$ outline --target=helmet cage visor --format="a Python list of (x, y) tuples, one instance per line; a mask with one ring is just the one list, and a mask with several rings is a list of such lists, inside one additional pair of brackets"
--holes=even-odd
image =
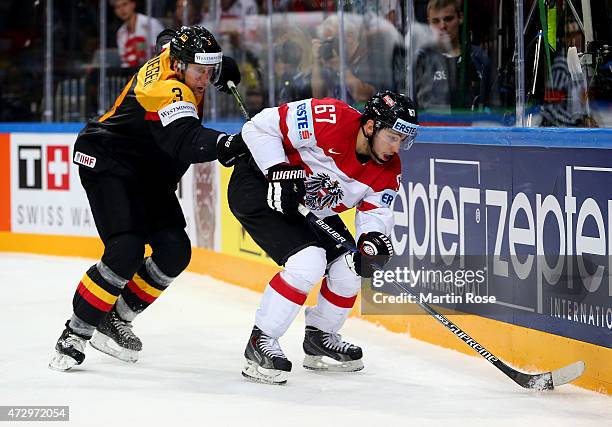
[(419, 125), (408, 122), (398, 117), (393, 124), (381, 121), (379, 128), (388, 128), (405, 136), (405, 137), (402, 143), (402, 149), (406, 150), (410, 149), (416, 138), (417, 133)]
[(203, 65), (214, 66), (214, 69), (210, 76), (210, 80), (213, 84), (217, 83), (221, 73), (221, 68), (223, 52), (215, 52), (213, 53), (195, 53), (193, 63)]

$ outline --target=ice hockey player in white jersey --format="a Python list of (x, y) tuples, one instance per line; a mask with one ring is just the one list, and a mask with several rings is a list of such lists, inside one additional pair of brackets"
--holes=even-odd
[[(402, 146), (409, 149), (415, 138), (418, 124), (414, 103), (404, 95), (387, 91), (375, 94), (366, 104), (364, 115), (337, 99), (306, 99), (263, 110), (242, 127), (242, 137), (253, 157), (241, 157), (236, 163), (228, 188), (229, 205), (232, 212), (255, 241), (284, 270), (274, 276), (265, 289), (245, 351), (246, 363), (242, 373), (247, 378), (266, 383), (284, 384), (292, 366), (277, 341), (286, 331), (304, 303), (311, 288), (323, 278), (317, 306), (306, 308), (306, 327), (303, 348), (306, 354), (303, 365), (307, 369), (330, 371), (357, 371), (363, 369), (361, 348), (343, 340), (338, 333), (355, 302), (360, 286), (360, 277), (372, 277), (371, 257), (377, 255), (376, 263), (387, 262), (394, 252), (389, 237), (393, 227), (392, 203), (400, 184), (401, 165), (398, 153)], [(356, 206), (356, 230), (358, 254), (349, 254), (312, 228), (296, 209), (302, 203), (351, 242), (355, 241), (337, 214)]]

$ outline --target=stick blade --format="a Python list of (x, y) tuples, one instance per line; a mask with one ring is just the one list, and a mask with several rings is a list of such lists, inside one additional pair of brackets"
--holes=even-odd
[(585, 365), (583, 361), (578, 361), (554, 371), (552, 371), (552, 378), (554, 387), (561, 385), (571, 382), (575, 380), (583, 374), (585, 369)]
[(552, 390), (558, 386), (572, 382), (583, 374), (586, 365), (582, 361), (578, 361), (563, 367), (556, 370), (539, 374), (526, 374), (518, 371), (514, 371), (514, 375), (510, 375), (516, 383), (525, 388), (539, 391)]

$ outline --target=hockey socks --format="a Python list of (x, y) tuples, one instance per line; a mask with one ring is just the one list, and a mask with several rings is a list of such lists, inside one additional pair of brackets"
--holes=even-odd
[(151, 257), (147, 257), (142, 265), (124, 289), (117, 303), (117, 310), (122, 319), (127, 321), (131, 321), (140, 313), (155, 301), (174, 279), (174, 277), (169, 277), (162, 272)]
[(127, 281), (117, 275), (102, 262), (99, 262), (88, 270), (81, 280), (78, 286), (73, 299), (73, 308), (74, 314), (69, 323), (70, 328), (80, 335), (87, 337), (91, 337), (95, 328), (101, 320), (111, 309), (114, 305), (123, 289)]
[(142, 349), (142, 342), (133, 332), (131, 323), (135, 317), (155, 301), (175, 278), (164, 275), (155, 263), (152, 258), (148, 257), (124, 289), (115, 306), (100, 322), (90, 342), (93, 347), (107, 354), (124, 361), (135, 363), (138, 359), (138, 354)]

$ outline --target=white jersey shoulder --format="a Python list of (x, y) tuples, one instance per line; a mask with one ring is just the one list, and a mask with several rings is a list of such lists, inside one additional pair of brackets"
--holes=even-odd
[(312, 110), (312, 98), (304, 100), (288, 103), (285, 119), (287, 127), (287, 137), (295, 148), (297, 148), (314, 145), (316, 144), (315, 130), (314, 126)]

